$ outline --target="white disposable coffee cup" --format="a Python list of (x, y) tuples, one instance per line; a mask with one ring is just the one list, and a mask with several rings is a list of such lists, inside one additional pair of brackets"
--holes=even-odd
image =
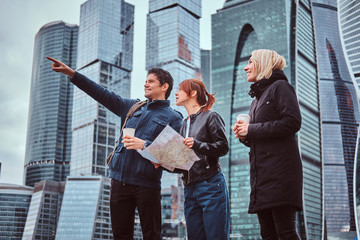
[(133, 128), (124, 128), (123, 131), (123, 136), (126, 135), (133, 136), (134, 138), (135, 133), (135, 129)]
[[(237, 121), (241, 120), (245, 122), (250, 122), (250, 116), (246, 114), (240, 114), (238, 115), (237, 115), (236, 119)], [(242, 136), (246, 136), (246, 133), (241, 133), (238, 135)]]

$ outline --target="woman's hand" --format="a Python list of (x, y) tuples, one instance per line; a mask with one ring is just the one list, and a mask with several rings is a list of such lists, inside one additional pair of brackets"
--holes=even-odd
[(233, 128), (234, 133), (236, 137), (236, 138), (245, 139), (247, 134), (248, 134), (248, 129), (249, 123), (242, 120), (238, 120)]
[(48, 59), (54, 62), (52, 64), (52, 69), (53, 71), (62, 73), (67, 75), (71, 78), (73, 78), (75, 74), (75, 71), (65, 64), (60, 61), (57, 60), (53, 58), (47, 56), (47, 60)]
[(154, 166), (156, 169), (161, 166), (160, 164), (156, 163), (151, 161), (151, 162)]
[(183, 141), (186, 146), (190, 149), (193, 147), (194, 143), (194, 138), (190, 137), (186, 138), (183, 140)]
[(124, 135), (123, 138), (122, 143), (124, 143), (124, 147), (125, 147), (130, 150), (131, 149), (135, 149), (133, 150), (139, 149), (143, 150), (145, 141), (136, 137), (135, 137), (128, 135)]

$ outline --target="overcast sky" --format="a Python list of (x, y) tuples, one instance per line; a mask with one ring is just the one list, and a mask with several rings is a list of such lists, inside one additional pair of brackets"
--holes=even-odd
[[(63, 0), (59, 1), (51, 0), (0, 0), (0, 51), (1, 55), (0, 62), (0, 161), (2, 165), (0, 181), (4, 183), (23, 184), (23, 174), (28, 112), (34, 41), (37, 31), (44, 25), (50, 22), (60, 20), (72, 24), (79, 24), (80, 5), (87, 0)], [(132, 98), (142, 98), (143, 91), (136, 91), (136, 86), (142, 86), (146, 77), (145, 66), (146, 15), (148, 11), (148, 0), (125, 0), (135, 6), (135, 18), (134, 57), (132, 77)], [(211, 49), (211, 15), (223, 6), (224, 0), (202, 0), (202, 17), (200, 23), (200, 47), (204, 49)]]

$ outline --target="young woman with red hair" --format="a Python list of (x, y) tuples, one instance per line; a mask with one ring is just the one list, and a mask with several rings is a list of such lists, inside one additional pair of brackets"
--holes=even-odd
[(189, 116), (184, 120), (179, 132), (184, 138), (184, 144), (193, 150), (201, 160), (196, 161), (189, 171), (182, 171), (183, 175), (183, 180), (185, 188), (184, 192), (185, 200), (184, 207), (188, 236), (188, 240), (214, 240), (212, 239), (222, 240), (229, 239), (230, 225), (230, 212), (228, 191), (224, 175), (222, 174), (219, 162), (219, 157), (226, 155), (229, 150), (224, 121), (219, 114), (211, 109), (215, 101), (214, 95), (208, 93), (203, 82), (195, 79), (187, 79), (180, 83), (179, 88), (176, 94), (176, 105), (185, 107)]

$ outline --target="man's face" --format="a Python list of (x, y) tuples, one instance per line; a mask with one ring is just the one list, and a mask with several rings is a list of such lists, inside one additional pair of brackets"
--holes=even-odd
[(152, 73), (148, 75), (146, 81), (144, 85), (144, 89), (145, 93), (144, 96), (149, 99), (155, 100), (156, 99), (161, 100), (165, 100), (165, 94), (167, 89), (166, 85), (168, 84), (164, 83), (161, 87), (160, 82), (155, 74)]

